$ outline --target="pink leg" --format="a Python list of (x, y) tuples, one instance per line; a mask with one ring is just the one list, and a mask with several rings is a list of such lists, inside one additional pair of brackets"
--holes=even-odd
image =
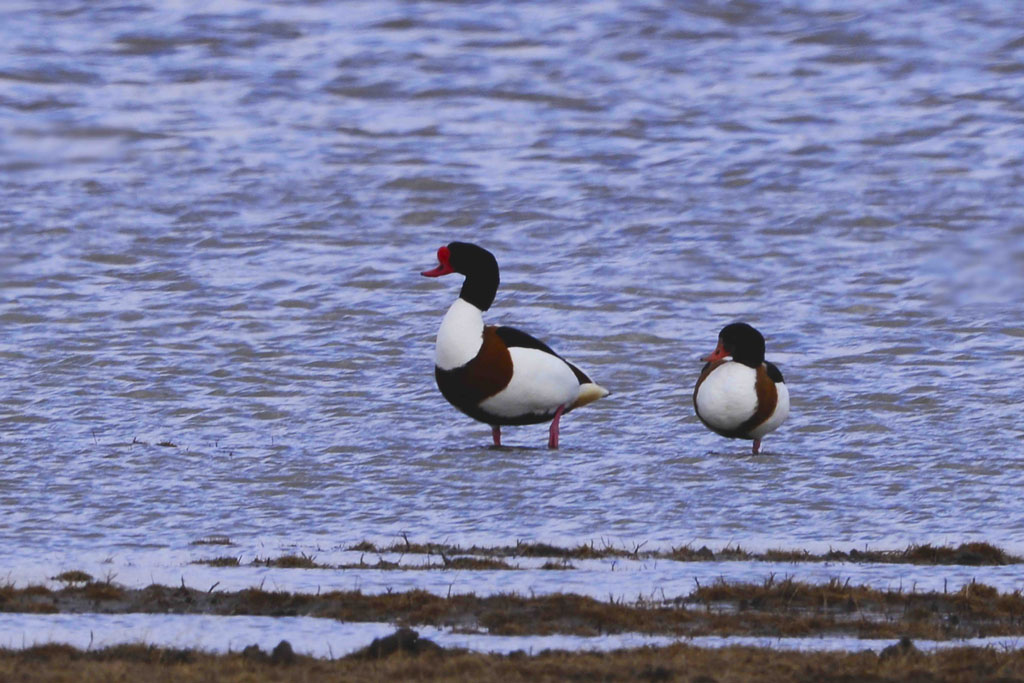
[(501, 447), (501, 439), (500, 426), (494, 425), (492, 428), (492, 437), (494, 446)]
[(559, 406), (554, 417), (549, 429), (549, 441), (548, 445), (549, 449), (559, 449), (559, 420), (564, 410), (564, 406)]
[(759, 454), (761, 439), (754, 439), (753, 444), (752, 450), (752, 454)]

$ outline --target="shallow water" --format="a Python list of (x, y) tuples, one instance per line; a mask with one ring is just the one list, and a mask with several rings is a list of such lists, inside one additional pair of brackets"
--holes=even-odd
[[(338, 547), (366, 538), (502, 545), (518, 538), (570, 544), (601, 538), (624, 544), (840, 548), (986, 540), (1023, 553), (1024, 337), (1024, 194), (1024, 14), (996, 0), (926, 6), (816, 2), (577, 3), (571, 11), (545, 3), (251, 2), (120, 2), (6, 2), (0, 11), (0, 569), (34, 558), (181, 548), (210, 533), (248, 544)], [(506, 429), (504, 450), (488, 449), (489, 430), (449, 408), (432, 384), (432, 336), (460, 283), (421, 278), (439, 246), (455, 238), (478, 241), (497, 253), (504, 283), (487, 319), (523, 327), (581, 365), (614, 395), (565, 418), (560, 452), (547, 452), (544, 426)], [(739, 318), (759, 326), (791, 389), (793, 413), (758, 456), (703, 429), (693, 415), (689, 393), (720, 326)]]
[[(82, 649), (98, 649), (123, 644), (143, 644), (161, 647), (204, 650), (217, 653), (238, 652), (253, 643), (269, 653), (282, 639), (288, 639), (297, 653), (320, 658), (333, 658), (346, 655), (394, 632), (395, 627), (376, 623), (342, 622), (325, 618), (146, 614), (78, 614), (74, 615), (0, 614), (0, 648), (18, 649), (49, 643), (64, 643)], [(506, 654), (517, 651), (534, 653), (549, 649), (603, 651), (631, 648), (666, 646), (678, 642), (698, 647), (767, 647), (783, 650), (812, 651), (880, 652), (895, 641), (841, 636), (813, 637), (792, 637), (708, 636), (681, 638), (635, 633), (621, 633), (590, 637), (566, 635), (526, 636), (503, 636), (459, 633), (431, 626), (418, 626), (419, 635), (445, 647)], [(915, 647), (926, 652), (955, 647), (991, 647), (1002, 651), (1020, 649), (1024, 644), (1020, 637), (980, 637), (970, 639), (943, 641), (916, 640)]]
[[(316, 595), (331, 591), (358, 591), (366, 595), (419, 590), (441, 596), (514, 594), (532, 596), (566, 593), (619, 603), (684, 601), (699, 587), (722, 581), (760, 585), (769, 580), (780, 582), (787, 579), (817, 585), (833, 582), (897, 593), (956, 593), (969, 584), (981, 583), (1006, 594), (1024, 591), (1024, 579), (1018, 566), (941, 566), (832, 562), (799, 562), (631, 560), (627, 559), (573, 560), (556, 571), (545, 567), (552, 558), (506, 558), (509, 569), (440, 569), (441, 557), (366, 553), (308, 548), (296, 551), (315, 560), (319, 568), (285, 568), (251, 564), (255, 558), (279, 557), (271, 553), (235, 547), (213, 551), (202, 549), (113, 552), (108, 548), (70, 553), (40, 553), (22, 559), (3, 575), (4, 583), (20, 588), (40, 584), (58, 592), (69, 585), (55, 577), (65, 571), (83, 571), (99, 582), (109, 581), (134, 590), (154, 585), (184, 586), (203, 591), (240, 591), (257, 586), (268, 591)], [(239, 566), (213, 566), (204, 563), (216, 558), (239, 558)], [(372, 568), (379, 560), (407, 567), (401, 570)], [(361, 561), (370, 566), (344, 569), (334, 567), (358, 565)], [(427, 564), (436, 565), (430, 569), (409, 569)]]

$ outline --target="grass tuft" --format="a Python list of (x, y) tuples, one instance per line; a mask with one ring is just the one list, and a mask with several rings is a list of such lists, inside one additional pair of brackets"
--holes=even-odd
[(568, 558), (564, 558), (557, 561), (547, 561), (539, 568), (543, 570), (571, 570), (577, 568), (569, 562)]
[(378, 550), (376, 546), (372, 543), (368, 541), (364, 540), (348, 548), (351, 551), (376, 553)]
[(439, 568), (450, 570), (513, 570), (517, 568), (500, 559), (471, 557), (457, 557), (449, 558), (442, 555), (443, 566)]
[(227, 535), (214, 534), (192, 541), (191, 545), (234, 545)]
[(199, 560), (195, 560), (194, 564), (200, 564), (215, 567), (235, 567), (240, 566), (240, 557), (224, 556), (219, 557)]
[(300, 553), (299, 555), (285, 555), (274, 559), (269, 558), (263, 559), (257, 558), (253, 560), (253, 565), (283, 568), (326, 569), (331, 567), (320, 564), (315, 561), (315, 556)]

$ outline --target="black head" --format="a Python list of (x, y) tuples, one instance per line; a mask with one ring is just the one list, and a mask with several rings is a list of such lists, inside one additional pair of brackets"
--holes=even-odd
[(439, 264), (435, 269), (423, 272), (423, 276), (436, 277), (452, 273), (459, 273), (466, 276), (460, 295), (461, 298), (483, 310), (487, 310), (493, 302), (499, 282), (499, 271), (497, 261), (491, 252), (475, 244), (456, 241), (440, 248), (437, 253)]
[(726, 326), (720, 331), (718, 345), (713, 353), (705, 359), (710, 362), (731, 356), (735, 361), (756, 369), (765, 361), (765, 343), (763, 335), (747, 323), (738, 322)]
[(475, 244), (455, 241), (448, 244), (449, 262), (454, 270), (467, 276), (498, 274), (498, 265), (493, 253)]

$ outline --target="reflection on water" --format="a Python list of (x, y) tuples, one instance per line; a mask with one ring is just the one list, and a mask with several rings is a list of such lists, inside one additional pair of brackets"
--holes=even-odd
[[(0, 8), (0, 398), (0, 539), (9, 556), (100, 547), (182, 546), (201, 536), (339, 543), (406, 533), (423, 540), (501, 544), (518, 537), (572, 543), (593, 539), (809, 547), (983, 539), (1024, 552), (1024, 520), (1019, 503), (1024, 362), (1022, 181), (1024, 102), (1024, 16), (996, 1), (917, 7), (896, 3), (849, 11), (826, 2), (698, 2), (679, 9), (645, 2), (575, 5), (476, 3), (266, 3), (238, 0), (211, 10), (201, 3), (9, 3)], [(419, 278), (439, 246), (455, 238), (481, 241), (499, 256), (503, 283), (489, 320), (523, 326), (581, 364), (615, 395), (565, 418), (560, 453), (543, 450), (545, 426), (507, 429), (508, 450), (488, 449), (489, 431), (454, 412), (433, 388), (432, 337), (457, 288)], [(725, 321), (755, 323), (792, 389), (793, 413), (756, 459), (698, 425), (689, 398), (700, 364)]]

